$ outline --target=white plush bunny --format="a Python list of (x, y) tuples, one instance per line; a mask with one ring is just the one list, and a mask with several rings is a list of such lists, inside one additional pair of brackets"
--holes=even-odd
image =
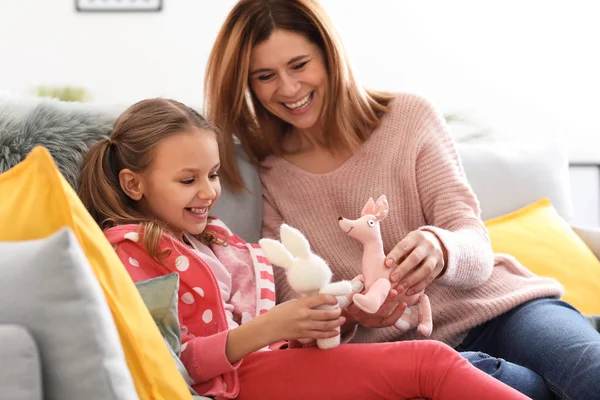
[[(332, 273), (327, 263), (320, 257), (311, 251), (309, 242), (300, 231), (283, 223), (280, 229), (281, 242), (270, 239), (261, 239), (259, 243), (269, 261), (274, 265), (285, 269), (290, 286), (301, 296), (309, 296), (317, 294), (330, 294), (336, 296), (344, 305), (348, 304), (349, 295), (353, 293), (353, 287), (350, 281), (342, 281), (331, 283)], [(340, 335), (332, 338), (317, 340), (317, 344), (320, 349), (329, 349), (340, 345)], [(340, 305), (325, 305), (318, 308), (325, 309), (336, 308)], [(307, 339), (301, 342), (306, 343)]]

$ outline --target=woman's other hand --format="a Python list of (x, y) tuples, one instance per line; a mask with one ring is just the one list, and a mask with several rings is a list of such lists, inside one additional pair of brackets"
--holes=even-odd
[(436, 278), (442, 274), (447, 260), (447, 256), (446, 251), (442, 243), (434, 233), (424, 230), (416, 230), (411, 232), (394, 247), (387, 256), (385, 263), (388, 268), (393, 268), (390, 274), (390, 280), (398, 293), (410, 296), (422, 291)]
[(383, 328), (391, 326), (404, 314), (407, 304), (402, 302), (396, 290), (392, 289), (388, 295), (388, 296), (377, 312), (373, 314), (366, 313), (352, 303), (345, 309), (344, 314), (347, 318), (347, 323), (342, 329), (343, 332), (348, 330), (353, 326), (357, 324), (370, 328)]

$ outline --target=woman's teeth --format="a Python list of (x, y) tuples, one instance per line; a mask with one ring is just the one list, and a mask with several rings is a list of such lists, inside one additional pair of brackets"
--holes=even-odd
[(306, 96), (302, 99), (296, 102), (292, 103), (283, 103), (286, 108), (293, 110), (297, 110), (302, 108), (308, 105), (312, 97), (313, 91)]
[(190, 208), (190, 210), (192, 213), (199, 214), (203, 214), (207, 212), (207, 208), (206, 207), (204, 208)]

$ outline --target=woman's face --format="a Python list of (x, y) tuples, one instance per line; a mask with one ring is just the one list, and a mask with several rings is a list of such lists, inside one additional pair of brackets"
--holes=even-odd
[(327, 73), (322, 51), (313, 43), (300, 34), (285, 30), (275, 30), (267, 40), (255, 46), (251, 54), (249, 80), (252, 91), (266, 110), (298, 129), (309, 129), (315, 126), (319, 120), (323, 107), (327, 81)]

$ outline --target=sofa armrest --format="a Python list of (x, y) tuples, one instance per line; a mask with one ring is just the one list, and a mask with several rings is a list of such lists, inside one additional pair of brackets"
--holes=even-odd
[(600, 228), (585, 228), (573, 226), (571, 227), (574, 231), (584, 242), (591, 250), (600, 261)]
[(2, 398), (14, 400), (42, 400), (41, 364), (37, 347), (32, 336), (24, 327), (13, 325), (0, 325), (0, 393)]

